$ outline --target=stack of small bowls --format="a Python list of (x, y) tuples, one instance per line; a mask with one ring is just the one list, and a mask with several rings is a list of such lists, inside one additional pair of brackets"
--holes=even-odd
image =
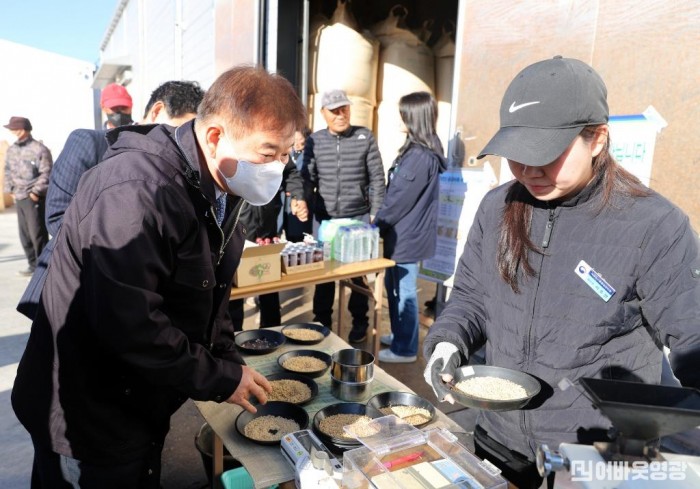
[(341, 400), (351, 402), (363, 402), (370, 398), (371, 390), (371, 384), (373, 380), (374, 356), (369, 352), (357, 349), (351, 348), (337, 351), (332, 355), (331, 370), (331, 392), (333, 396)]

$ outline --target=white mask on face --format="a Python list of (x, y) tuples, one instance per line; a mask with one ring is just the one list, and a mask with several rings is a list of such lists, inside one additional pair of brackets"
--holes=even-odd
[[(230, 177), (225, 176), (219, 167), (218, 170), (230, 191), (252, 205), (260, 206), (269, 203), (279, 191), (283, 176), (285, 165), (278, 160), (268, 163), (257, 164), (237, 158), (231, 154), (231, 158), (235, 159), (238, 162), (235, 174)], [(232, 145), (227, 139), (228, 145)]]

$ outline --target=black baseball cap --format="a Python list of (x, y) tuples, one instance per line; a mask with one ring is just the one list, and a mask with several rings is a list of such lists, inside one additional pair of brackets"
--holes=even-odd
[(607, 123), (609, 114), (606, 86), (599, 74), (588, 65), (580, 60), (555, 56), (554, 58), (535, 63), (522, 70), (509, 85), (502, 101), (500, 111), (500, 128), (477, 157), (495, 155), (530, 166), (543, 166), (549, 164), (561, 155), (585, 126)]

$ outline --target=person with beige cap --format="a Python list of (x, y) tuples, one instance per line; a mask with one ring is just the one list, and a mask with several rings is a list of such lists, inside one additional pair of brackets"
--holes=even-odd
[[(369, 223), (380, 208), (385, 194), (384, 169), (376, 141), (371, 131), (365, 127), (350, 125), (351, 103), (344, 91), (335, 89), (323, 93), (321, 113), (329, 127), (312, 133), (305, 145), (302, 172), (309, 183), (309, 188), (314, 190), (313, 213), (317, 223), (333, 218), (355, 218)], [(350, 343), (360, 343), (366, 339), (368, 303), (367, 297), (353, 290), (347, 305), (353, 318), (353, 326), (349, 336)], [(316, 285), (313, 302), (314, 320), (331, 327), (335, 287), (335, 282)], [(367, 282), (364, 276), (352, 280), (361, 287)]]
[(46, 146), (32, 137), (32, 126), (30, 120), (24, 117), (13, 116), (4, 127), (12, 133), (16, 140), (7, 150), (5, 165), (5, 181), (4, 188), (5, 192), (12, 193), (16, 203), (20, 238), (21, 243), (28, 261), (28, 268), (17, 272), (23, 276), (31, 276), (36, 268), (38, 258), (48, 241), (48, 234), (44, 219), (45, 213), (45, 198), (49, 181), (49, 177), (53, 162), (51, 153)]

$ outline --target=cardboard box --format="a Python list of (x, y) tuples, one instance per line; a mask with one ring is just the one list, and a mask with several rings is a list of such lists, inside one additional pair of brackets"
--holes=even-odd
[(236, 272), (235, 278), (237, 287), (242, 287), (276, 281), (281, 279), (281, 264), (280, 253), (284, 248), (285, 244), (283, 243), (258, 246), (246, 241), (246, 246), (243, 251), (242, 257)]
[(282, 272), (286, 275), (306, 272), (314, 270), (323, 269), (325, 265), (325, 261), (320, 261), (299, 265), (286, 267), (282, 261)]

